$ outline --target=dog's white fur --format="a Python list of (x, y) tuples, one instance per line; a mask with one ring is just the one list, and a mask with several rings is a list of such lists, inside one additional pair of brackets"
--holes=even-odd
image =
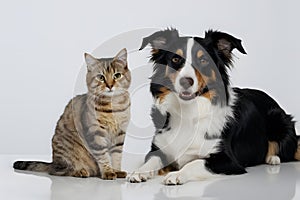
[[(178, 165), (181, 170), (176, 172), (171, 172), (174, 176), (178, 176), (178, 184), (181, 184), (192, 179), (186, 177), (196, 169), (194, 172), (195, 177), (202, 179), (212, 174), (205, 169), (204, 162), (201, 158), (205, 158), (216, 150), (215, 147), (219, 143), (220, 139), (214, 139), (208, 140), (204, 138), (206, 133), (210, 136), (218, 136), (228, 120), (233, 119), (233, 114), (231, 106), (235, 103), (232, 98), (228, 106), (221, 107), (217, 105), (212, 105), (208, 99), (203, 97), (198, 97), (189, 104), (182, 104), (177, 94), (173, 93), (169, 93), (162, 104), (156, 104), (157, 108), (163, 113), (169, 112), (172, 117), (170, 124), (171, 129), (161, 134), (155, 135), (154, 142), (168, 157), (173, 159), (167, 162), (177, 161)], [(139, 182), (142, 180), (146, 180), (154, 176), (158, 170), (164, 167), (162, 163), (158, 157), (153, 156), (140, 168), (127, 177), (128, 181)], [(173, 176), (166, 175), (164, 182), (166, 184), (173, 184), (174, 181), (169, 182), (168, 178), (173, 179)], [(199, 176), (200, 173), (203, 176)]]
[[(174, 86), (176, 91), (179, 93), (183, 92), (185, 90), (180, 84), (180, 79), (184, 77), (188, 77), (193, 79), (194, 83), (188, 90), (192, 94), (197, 92), (198, 88), (198, 81), (195, 73), (195, 69), (192, 66), (192, 48), (194, 44), (194, 40), (193, 39), (189, 39), (187, 43), (187, 51), (185, 64), (181, 70), (176, 78)], [(184, 100), (183, 104), (185, 102)]]
[[(155, 101), (155, 106), (159, 109), (162, 114), (170, 113), (171, 119), (169, 125), (171, 129), (159, 134), (155, 135), (153, 143), (169, 158), (168, 163), (175, 161), (178, 163), (180, 170), (175, 172), (170, 172), (164, 179), (163, 184), (182, 184), (191, 180), (200, 180), (214, 175), (205, 169), (203, 157), (204, 159), (211, 153), (215, 152), (220, 139), (207, 139), (206, 135), (213, 138), (220, 135), (227, 121), (233, 119), (233, 113), (232, 108), (235, 100), (233, 91), (230, 90), (230, 101), (228, 106), (213, 105), (210, 100), (204, 97), (200, 96), (192, 100), (186, 101), (182, 100), (177, 93), (172, 92), (167, 95), (162, 103), (159, 99)], [(127, 180), (131, 182), (138, 182), (145, 181), (155, 175), (158, 170), (164, 167), (159, 157), (152, 156), (142, 167), (127, 176)], [(193, 78), (195, 84), (190, 88), (192, 92), (196, 92), (198, 88), (198, 82), (196, 76), (195, 71), (189, 63), (191, 63), (191, 55), (187, 54), (187, 62), (178, 75), (176, 79), (175, 90), (179, 93), (182, 89), (179, 83), (179, 78), (186, 76)], [(193, 39), (189, 39), (186, 52), (190, 53), (193, 43)]]

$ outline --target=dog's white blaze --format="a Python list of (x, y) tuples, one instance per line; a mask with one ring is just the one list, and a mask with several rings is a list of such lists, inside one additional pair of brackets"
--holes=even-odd
[(195, 72), (194, 68), (192, 66), (192, 48), (194, 44), (194, 40), (195, 39), (191, 38), (187, 40), (186, 57), (186, 61), (180, 72), (177, 77), (175, 83), (175, 88), (177, 92), (181, 92), (183, 89), (180, 84), (179, 82), (180, 78), (185, 77), (189, 77), (193, 79), (194, 83), (192, 87), (190, 88), (190, 92), (194, 93), (197, 92), (198, 86), (198, 81)]
[(186, 60), (185, 64), (181, 70), (179, 74), (180, 78), (183, 77), (190, 77), (194, 79), (195, 78), (196, 80), (196, 77), (194, 69), (192, 66), (192, 48), (194, 44), (194, 40), (195, 39), (192, 38), (188, 39), (186, 51)]
[(192, 48), (194, 44), (194, 40), (193, 38), (189, 38), (187, 42), (187, 47), (186, 56), (186, 60), (188, 63), (192, 63)]

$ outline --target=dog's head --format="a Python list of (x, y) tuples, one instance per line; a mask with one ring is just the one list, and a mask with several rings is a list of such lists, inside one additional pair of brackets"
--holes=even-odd
[(175, 92), (183, 102), (189, 102), (200, 96), (206, 97), (214, 103), (227, 103), (228, 99), (228, 92), (229, 78), (227, 70), (232, 63), (232, 52), (234, 48), (242, 53), (246, 54), (240, 40), (226, 33), (210, 30), (206, 32), (204, 38), (196, 37), (183, 37), (179, 36), (178, 31), (174, 29), (168, 29), (163, 31), (159, 31), (143, 39), (142, 45), (140, 50), (144, 48), (150, 43), (152, 49), (151, 53), (152, 55), (151, 59), (154, 63), (154, 70), (151, 82), (151, 91), (153, 96), (163, 102), (166, 95), (171, 92)]

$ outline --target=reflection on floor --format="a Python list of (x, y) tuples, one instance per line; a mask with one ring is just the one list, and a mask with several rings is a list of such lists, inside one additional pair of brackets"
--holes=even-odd
[[(198, 182), (192, 182), (179, 186), (165, 186), (161, 184), (162, 177), (158, 177), (145, 183), (137, 184), (128, 183), (122, 179), (114, 181), (106, 181), (96, 178), (90, 178), (84, 179), (68, 177), (57, 177), (39, 173), (25, 173), (21, 171), (14, 171), (11, 166), (14, 160), (21, 157), (11, 156), (0, 156), (0, 169), (1, 173), (0, 184), (0, 199), (15, 200), (19, 199), (26, 200), (41, 200), (45, 199), (58, 200), (65, 200), (69, 199), (76, 200), (84, 199), (93, 200), (104, 200), (108, 199), (115, 200), (121, 199), (126, 200), (133, 200), (137, 199), (148, 200), (156, 200), (171, 199), (175, 200), (204, 199), (222, 199), (226, 200), (265, 199), (279, 200), (300, 199), (300, 163), (286, 163), (279, 166), (270, 166), (264, 165), (251, 168), (248, 169), (248, 174), (237, 176), (223, 176), (217, 179)], [(34, 158), (39, 159), (39, 157)]]

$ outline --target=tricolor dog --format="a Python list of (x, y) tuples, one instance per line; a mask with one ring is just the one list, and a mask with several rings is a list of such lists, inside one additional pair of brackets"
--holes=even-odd
[(300, 160), (300, 151), (292, 117), (288, 114), (277, 104), (275, 100), (262, 91), (251, 89), (243, 89), (231, 87), (229, 79), (228, 71), (232, 64), (232, 51), (236, 50), (243, 54), (247, 54), (240, 40), (226, 33), (210, 30), (206, 32), (204, 37), (181, 37), (176, 29), (168, 29), (157, 32), (143, 39), (142, 45), (140, 49), (144, 49), (147, 45), (151, 44), (151, 60), (154, 66), (150, 89), (154, 99), (154, 103), (151, 114), (156, 130), (150, 151), (147, 155), (144, 164), (134, 172), (128, 175), (127, 180), (131, 182), (140, 182), (145, 181), (158, 173), (170, 172), (164, 177), (164, 184), (171, 185), (181, 184), (193, 180), (201, 180), (219, 174), (241, 174), (246, 173), (246, 167), (267, 163), (273, 165), (291, 161)]

